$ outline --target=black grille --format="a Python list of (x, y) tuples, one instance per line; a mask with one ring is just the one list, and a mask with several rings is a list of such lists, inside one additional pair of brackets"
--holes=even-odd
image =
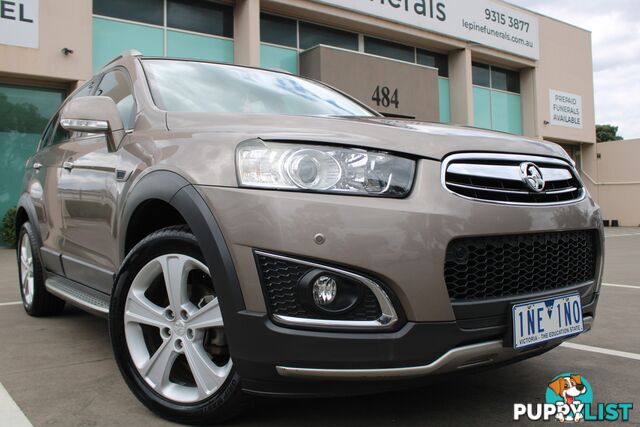
[(445, 265), (445, 279), (451, 301), (488, 299), (554, 290), (594, 280), (596, 267), (596, 232), (592, 230), (578, 231), (459, 239), (451, 242), (447, 249)]
[(256, 254), (258, 265), (267, 302), (271, 313), (286, 316), (309, 318), (355, 321), (377, 320), (381, 315), (381, 309), (375, 296), (369, 289), (365, 287), (361, 302), (348, 313), (328, 317), (310, 310), (301, 304), (297, 296), (297, 285), (299, 280), (308, 272), (314, 268), (305, 265), (273, 258), (264, 255)]
[(451, 191), (465, 197), (487, 201), (509, 203), (536, 204), (551, 203), (562, 203), (580, 199), (584, 193), (583, 186), (574, 173), (573, 168), (567, 163), (554, 159), (539, 159), (534, 163), (541, 170), (545, 183), (543, 191), (535, 192), (521, 179), (520, 166), (525, 163), (523, 158), (513, 160), (505, 159), (476, 159), (471, 156), (453, 160), (448, 163), (445, 175), (445, 186)]

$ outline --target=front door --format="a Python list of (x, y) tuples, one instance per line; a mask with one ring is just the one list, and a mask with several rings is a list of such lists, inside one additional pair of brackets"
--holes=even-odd
[[(119, 256), (117, 217), (118, 204), (124, 183), (129, 175), (129, 170), (122, 166), (122, 150), (109, 151), (106, 136), (101, 134), (79, 134), (63, 145), (66, 154), (59, 183), (58, 194), (62, 208), (63, 233), (65, 237), (62, 260), (66, 276), (71, 279), (105, 293), (111, 293)], [(111, 97), (120, 111), (125, 129), (132, 129), (135, 115), (135, 104), (130, 86), (130, 79), (123, 69), (106, 72), (93, 95)], [(128, 133), (124, 141), (118, 141), (119, 145), (127, 143)]]
[(68, 134), (58, 123), (58, 114), (52, 120), (43, 136), (40, 149), (29, 161), (26, 165), (27, 171), (25, 175), (25, 190), (29, 195), (36, 212), (38, 224), (33, 224), (39, 228), (43, 244), (41, 251), (42, 260), (47, 270), (60, 274), (63, 274), (60, 259), (64, 238), (62, 231), (62, 221), (60, 205), (56, 195), (56, 191), (61, 173), (60, 167), (65, 157), (65, 153), (62, 142), (67, 139)]
[(64, 144), (66, 156), (64, 160), (59, 182), (58, 194), (62, 210), (63, 234), (64, 234), (63, 263), (67, 277), (109, 294), (113, 283), (113, 275), (116, 270), (117, 248), (116, 236), (113, 231), (117, 229), (116, 221), (118, 184), (116, 178), (118, 159), (117, 154), (108, 151), (106, 137), (102, 135), (90, 135), (74, 139)]

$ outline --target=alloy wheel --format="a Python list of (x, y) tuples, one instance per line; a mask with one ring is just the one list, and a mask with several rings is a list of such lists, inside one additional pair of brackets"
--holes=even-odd
[(127, 294), (124, 313), (125, 336), (131, 359), (141, 377), (157, 393), (170, 400), (182, 403), (195, 403), (208, 398), (223, 386), (231, 371), (232, 363), (227, 347), (219, 301), (213, 289), (209, 270), (202, 262), (183, 254), (169, 254), (155, 258), (144, 266), (135, 277)]
[(29, 237), (25, 232), (20, 243), (20, 273), (21, 285), (24, 298), (25, 304), (29, 306), (33, 304), (34, 292), (34, 277), (33, 254)]

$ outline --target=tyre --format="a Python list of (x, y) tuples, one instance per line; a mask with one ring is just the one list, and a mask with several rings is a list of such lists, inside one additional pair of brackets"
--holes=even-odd
[(18, 240), (17, 253), (18, 271), (21, 295), (24, 308), (29, 315), (38, 317), (45, 316), (50, 316), (59, 314), (64, 310), (65, 302), (57, 297), (48, 292), (45, 286), (45, 271), (40, 257), (38, 241), (36, 237), (32, 226), (28, 221), (21, 226)]
[(168, 227), (149, 235), (128, 254), (118, 275), (110, 306), (109, 327), (114, 354), (122, 375), (135, 396), (152, 411), (171, 421), (195, 425), (219, 423), (243, 411), (248, 402), (241, 390), (240, 379), (236, 372), (227, 346), (219, 300), (197, 241), (187, 227)]

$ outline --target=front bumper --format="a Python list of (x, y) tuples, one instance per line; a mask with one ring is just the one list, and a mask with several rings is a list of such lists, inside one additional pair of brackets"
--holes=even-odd
[[(451, 349), (430, 363), (425, 365), (385, 368), (353, 368), (349, 369), (331, 368), (306, 368), (282, 366), (275, 367), (277, 371), (282, 377), (328, 380), (334, 379), (338, 380), (389, 379), (419, 378), (428, 375), (442, 374), (465, 369), (497, 364), (524, 356), (537, 354), (540, 350), (553, 348), (558, 343), (551, 343), (525, 351), (520, 351), (504, 346), (504, 340), (496, 340), (462, 346)], [(593, 317), (589, 316), (584, 319), (584, 326), (585, 332), (591, 329)]]
[[(443, 274), (447, 246), (451, 240), (462, 237), (499, 235), (572, 230), (599, 230), (600, 248), (603, 239), (599, 209), (589, 197), (573, 204), (540, 207), (499, 205), (463, 199), (446, 191), (440, 183), (440, 162), (423, 160), (418, 163), (414, 188), (410, 196), (403, 200), (201, 186), (197, 188), (216, 218), (230, 251), (242, 291), (244, 310), (235, 313), (232, 320), (243, 333), (228, 338), (238, 372), (246, 379), (245, 387), (256, 392), (305, 394), (309, 388), (300, 384), (299, 377), (308, 378), (310, 372), (333, 373), (326, 378), (352, 378), (352, 372), (370, 372), (377, 378), (389, 369), (403, 368), (420, 376), (459, 370), (459, 366), (488, 365), (530, 356), (551, 349), (557, 342), (525, 352), (517, 352), (501, 344), (505, 339), (509, 303), (533, 299), (529, 294), (492, 303), (492, 310), (503, 314), (460, 318), (460, 312), (450, 301)], [(277, 325), (269, 319), (254, 255), (255, 249), (311, 260), (360, 272), (376, 277), (388, 287), (404, 318), (396, 330), (384, 332), (328, 332), (290, 328)], [(575, 288), (583, 297), (584, 317), (594, 317), (602, 267), (602, 254), (599, 250), (596, 280)], [(313, 385), (313, 394), (333, 393), (331, 385)], [(325, 236), (324, 244), (314, 243), (314, 236), (319, 233)], [(569, 292), (564, 289), (545, 293), (552, 296)]]

